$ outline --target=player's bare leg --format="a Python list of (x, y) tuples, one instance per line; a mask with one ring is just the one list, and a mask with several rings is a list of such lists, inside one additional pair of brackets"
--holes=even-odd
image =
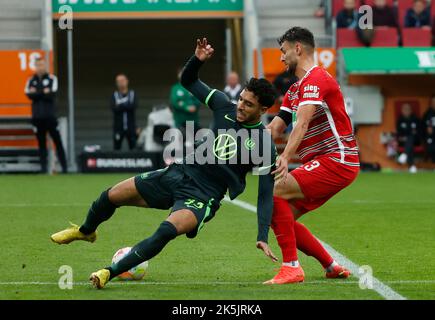
[(101, 193), (100, 197), (94, 201), (90, 208), (86, 219), (84, 223), (81, 227), (71, 223), (72, 226), (68, 228), (56, 233), (51, 236), (52, 241), (59, 244), (67, 244), (73, 241), (82, 240), (90, 242), (94, 242), (97, 237), (96, 228), (103, 222), (109, 219), (114, 213), (117, 208), (121, 206), (127, 206), (148, 207), (148, 206), (144, 199), (139, 195), (134, 182), (134, 178), (130, 178)]
[(97, 271), (91, 274), (90, 280), (94, 287), (101, 289), (112, 279), (118, 275), (145, 261), (149, 260), (155, 256), (172, 240), (178, 236), (190, 232), (197, 226), (198, 222), (196, 217), (191, 210), (183, 209), (174, 212), (163, 222), (152, 236), (135, 245), (127, 255), (119, 261), (106, 268)]

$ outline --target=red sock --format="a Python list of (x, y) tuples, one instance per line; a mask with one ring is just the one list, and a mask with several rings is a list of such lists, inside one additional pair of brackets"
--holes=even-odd
[(296, 238), (297, 244), (297, 248), (304, 253), (309, 256), (313, 256), (315, 258), (321, 263), (324, 268), (326, 268), (330, 266), (334, 260), (322, 245), (312, 234), (304, 225), (298, 222), (294, 222), (294, 230)]
[(289, 205), (288, 201), (282, 198), (278, 197), (274, 197), (274, 204), (272, 220), (271, 226), (274, 232), (281, 250), (283, 258), (283, 262), (287, 263), (298, 260), (297, 255), (296, 240), (294, 226), (295, 221), (293, 214)]

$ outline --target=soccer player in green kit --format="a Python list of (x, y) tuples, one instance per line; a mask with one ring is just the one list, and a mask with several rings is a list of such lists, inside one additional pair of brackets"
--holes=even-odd
[[(251, 78), (242, 92), (237, 105), (233, 104), (223, 92), (210, 88), (198, 79), (198, 73), (203, 63), (213, 55), (214, 50), (205, 37), (202, 41), (198, 39), (195, 53), (187, 63), (182, 73), (181, 82), (195, 97), (212, 109), (214, 118), (211, 132), (213, 139), (204, 138), (195, 144), (195, 152), (185, 157), (182, 163), (176, 163), (166, 168), (137, 176), (126, 180), (103, 192), (90, 208), (86, 220), (81, 227), (74, 225), (51, 236), (52, 241), (59, 244), (67, 244), (76, 240), (95, 242), (97, 226), (110, 218), (118, 207), (129, 206), (163, 209), (172, 208), (169, 216), (158, 228), (152, 236), (135, 245), (127, 255), (117, 263), (91, 274), (90, 279), (95, 288), (103, 288), (111, 279), (158, 254), (169, 241), (183, 234), (190, 238), (194, 238), (207, 221), (212, 219), (219, 207), (220, 203), (227, 191), (232, 200), (244, 191), (246, 184), (245, 178), (247, 173), (257, 169), (259, 173), (258, 201), (257, 206), (258, 226), (257, 247), (273, 260), (277, 260), (268, 245), (268, 232), (272, 214), (274, 178), (271, 173), (274, 169), (277, 154), (272, 139), (259, 119), (274, 102), (277, 95), (268, 80)], [(201, 165), (192, 160), (196, 151), (205, 147), (211, 149), (211, 160)]]

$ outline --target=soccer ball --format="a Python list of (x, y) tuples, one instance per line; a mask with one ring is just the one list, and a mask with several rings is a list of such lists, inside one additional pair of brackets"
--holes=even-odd
[[(140, 280), (145, 276), (147, 268), (148, 268), (148, 261), (145, 261), (140, 264), (121, 274), (116, 277), (120, 279), (121, 280)], [(132, 247), (127, 247), (117, 250), (112, 259), (112, 263), (116, 263), (119, 261), (126, 255), (130, 252), (131, 248)]]

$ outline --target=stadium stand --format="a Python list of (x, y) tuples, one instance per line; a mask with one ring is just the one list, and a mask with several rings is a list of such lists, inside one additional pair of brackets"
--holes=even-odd
[(375, 32), (373, 40), (371, 44), (372, 47), (397, 47), (398, 45), (398, 31), (396, 28), (388, 27), (377, 27), (376, 29), (375, 27)]
[[(40, 170), (38, 146), (30, 121), (31, 117), (31, 108), (30, 101), (24, 96), (24, 88), (29, 72), (27, 63), (31, 52), (41, 48), (41, 44), (43, 40), (41, 2), (35, 1), (23, 3), (12, 0), (3, 0), (0, 15), (0, 63), (2, 74), (0, 82), (0, 172), (36, 172)], [(20, 62), (21, 55), (26, 54), (24, 61), (26, 62), (24, 70)]]
[(412, 28), (403, 28), (402, 31), (402, 43), (403, 47), (429, 47), (431, 46), (432, 36), (431, 31), (430, 29)]
[(365, 47), (359, 39), (355, 30), (351, 29), (337, 29), (337, 46), (338, 48), (349, 47)]

